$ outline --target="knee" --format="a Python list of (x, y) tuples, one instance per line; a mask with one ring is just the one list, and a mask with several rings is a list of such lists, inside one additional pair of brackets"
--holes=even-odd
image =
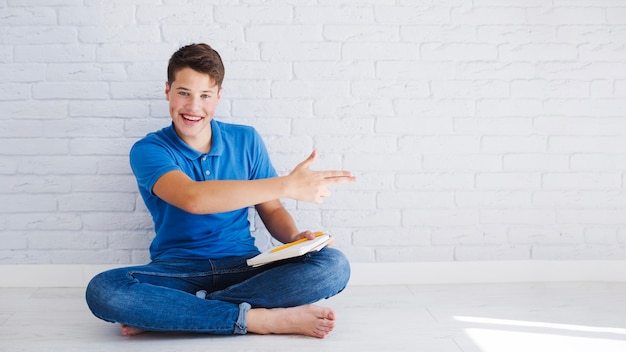
[(342, 291), (346, 286), (350, 278), (351, 269), (350, 268), (350, 264), (346, 256), (339, 250), (332, 248), (326, 248), (320, 252), (324, 258), (325, 275), (332, 277), (332, 280), (336, 286), (338, 292)]
[(109, 312), (115, 304), (118, 290), (116, 290), (113, 278), (110, 272), (105, 272), (99, 274), (92, 278), (86, 288), (85, 294), (86, 302), (89, 308), (94, 315), (102, 319), (110, 321), (108, 318)]

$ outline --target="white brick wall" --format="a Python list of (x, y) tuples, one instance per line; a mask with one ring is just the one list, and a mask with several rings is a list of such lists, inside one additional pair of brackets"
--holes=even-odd
[[(227, 1), (129, 0), (0, 0), (0, 264), (118, 264), (146, 262), (152, 224), (138, 193), (127, 162), (128, 148), (140, 137), (169, 123), (163, 92), (168, 57), (181, 45), (203, 41), (218, 49), (226, 62), (225, 93), (218, 113), (220, 120), (254, 125), (265, 138), (277, 169), (285, 174), (315, 147), (322, 154), (316, 168), (345, 168), (358, 175), (358, 183), (334, 189), (334, 196), (321, 206), (284, 200), (303, 228), (328, 229), (338, 236), (338, 245), (356, 262), (504, 260), (583, 260), (626, 259), (626, 7), (624, 0), (460, 0), (422, 1), (400, 0)], [(252, 215), (254, 231), (261, 246), (269, 243), (258, 217)]]

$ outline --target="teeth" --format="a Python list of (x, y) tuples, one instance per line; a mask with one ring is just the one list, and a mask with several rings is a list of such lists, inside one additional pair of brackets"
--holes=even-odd
[(201, 120), (201, 117), (185, 115), (183, 113), (183, 118), (184, 118), (191, 121), (197, 121)]

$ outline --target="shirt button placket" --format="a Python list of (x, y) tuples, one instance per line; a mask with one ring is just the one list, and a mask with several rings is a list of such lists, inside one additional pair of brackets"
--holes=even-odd
[(211, 171), (207, 168), (209, 168), (208, 161), (207, 162), (208, 157), (206, 155), (202, 157), (202, 168), (204, 171), (205, 177), (204, 175), (206, 181), (207, 178), (208, 180), (211, 173)]

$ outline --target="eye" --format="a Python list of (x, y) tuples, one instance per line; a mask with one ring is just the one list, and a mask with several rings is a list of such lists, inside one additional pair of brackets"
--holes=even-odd
[(177, 93), (181, 96), (188, 96), (189, 94), (189, 93), (184, 91), (180, 91)]
[(203, 94), (202, 96), (201, 94), (201, 98), (205, 99), (209, 99), (211, 96), (207, 94)]

